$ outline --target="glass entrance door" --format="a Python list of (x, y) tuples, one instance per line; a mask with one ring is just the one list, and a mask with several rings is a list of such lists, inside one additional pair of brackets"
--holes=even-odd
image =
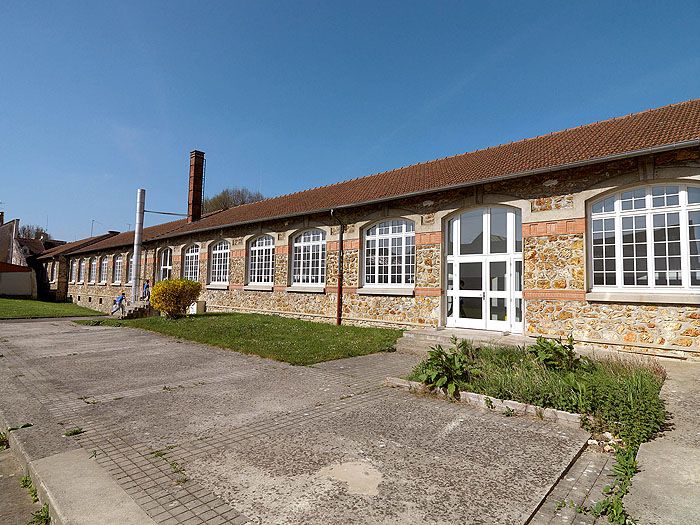
[(446, 274), (447, 326), (518, 332), (522, 332), (523, 323), (522, 280), (522, 227), (519, 209), (494, 207), (466, 211), (448, 222)]

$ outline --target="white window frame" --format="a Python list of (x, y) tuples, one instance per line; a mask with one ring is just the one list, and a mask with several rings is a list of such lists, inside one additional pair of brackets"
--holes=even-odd
[(200, 247), (198, 244), (193, 244), (186, 248), (183, 253), (183, 266), (182, 270), (183, 278), (194, 281), (199, 281)]
[(86, 268), (86, 260), (85, 258), (81, 258), (79, 263), (78, 272), (78, 283), (84, 283), (85, 274)]
[(231, 245), (229, 241), (222, 239), (212, 244), (209, 249), (209, 284), (229, 284), (230, 257)]
[(114, 256), (113, 265), (113, 284), (121, 284), (121, 281), (123, 269), (123, 257), (120, 253)]
[[(587, 266), (590, 291), (608, 293), (641, 292), (655, 294), (686, 294), (690, 291), (696, 292), (700, 289), (700, 285), (691, 285), (689, 222), (689, 213), (700, 212), (700, 203), (688, 204), (688, 187), (700, 190), (700, 184), (690, 184), (671, 181), (659, 181), (651, 184), (626, 188), (594, 198), (587, 206), (588, 249)], [(655, 246), (653, 215), (679, 213), (680, 243), (681, 285), (656, 285)], [(630, 284), (624, 284), (623, 223), (624, 217), (644, 216), (646, 233), (646, 263), (647, 285)], [(614, 259), (615, 284), (595, 284), (595, 272), (600, 270), (594, 269), (594, 236), (593, 225), (595, 220), (614, 219)], [(653, 207), (653, 188), (678, 186), (678, 205)], [(644, 207), (630, 210), (622, 210), (622, 194), (644, 189)], [(613, 210), (593, 213), (593, 208), (597, 203), (613, 198)]]
[(159, 266), (158, 279), (159, 281), (168, 280), (172, 278), (173, 261), (173, 252), (172, 248), (168, 247), (162, 249), (159, 254)]
[[(415, 288), (416, 259), (415, 232), (415, 223), (408, 219), (398, 218), (380, 220), (364, 229), (363, 240), (363, 286), (370, 288)], [(393, 255), (391, 249), (400, 248), (400, 264), (392, 264)], [(392, 268), (400, 265), (400, 272), (392, 272)], [(382, 276), (386, 276), (387, 282), (379, 282)], [(386, 249), (386, 255), (381, 255), (381, 249)], [(387, 244), (384, 248), (379, 245), (383, 243)], [(396, 227), (400, 227), (400, 231), (395, 231)], [(397, 278), (398, 282), (390, 282)], [(386, 272), (379, 272), (383, 268)]]
[(107, 282), (108, 274), (108, 269), (109, 261), (107, 256), (102, 256), (100, 259), (98, 279), (99, 283), (103, 284)]
[(77, 274), (77, 268), (78, 260), (76, 259), (72, 259), (70, 263), (70, 280), (71, 284), (76, 282)]
[(125, 258), (126, 264), (126, 284), (132, 284), (133, 280), (133, 253), (127, 253), (126, 260)]
[(90, 259), (90, 263), (88, 277), (88, 282), (92, 284), (96, 283), (97, 265), (97, 257), (93, 257)]
[[(293, 287), (305, 287), (324, 286), (326, 279), (326, 232), (321, 229), (309, 229), (299, 233), (294, 237), (292, 245), (291, 270), (291, 283)], [(318, 257), (315, 256), (317, 251)]]
[(265, 234), (256, 237), (249, 242), (248, 267), (248, 283), (252, 285), (274, 285), (275, 259), (275, 240), (271, 235)]
[(51, 282), (55, 282), (56, 278), (57, 262), (55, 261), (54, 260), (51, 264)]

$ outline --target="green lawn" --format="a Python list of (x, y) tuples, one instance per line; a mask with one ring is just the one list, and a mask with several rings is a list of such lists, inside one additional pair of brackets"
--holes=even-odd
[(396, 341), (403, 334), (400, 330), (333, 325), (269, 315), (232, 313), (228, 314), (207, 314), (172, 320), (159, 317), (128, 320), (105, 319), (101, 320), (77, 321), (81, 324), (108, 326), (125, 326), (144, 329), (180, 338), (221, 347), (297, 365), (308, 365), (325, 361), (392, 350)]
[(0, 319), (31, 318), (61, 317), (80, 316), (105, 315), (103, 313), (79, 306), (72, 303), (58, 303), (24, 299), (0, 298)]

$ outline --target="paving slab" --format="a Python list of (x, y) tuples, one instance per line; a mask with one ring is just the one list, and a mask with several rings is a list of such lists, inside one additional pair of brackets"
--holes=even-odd
[(640, 471), (633, 479), (631, 490), (625, 498), (625, 505), (631, 515), (638, 518), (641, 525), (694, 525), (699, 523), (698, 512), (700, 505), (700, 403), (700, 363), (664, 360), (663, 365), (669, 375), (660, 393), (671, 416), (672, 429), (653, 440), (641, 445), (637, 458)]

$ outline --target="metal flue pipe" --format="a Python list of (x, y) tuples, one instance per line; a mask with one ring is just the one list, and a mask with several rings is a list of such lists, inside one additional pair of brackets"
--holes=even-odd
[(134, 236), (133, 259), (131, 262), (132, 268), (132, 289), (131, 298), (133, 304), (140, 298), (140, 275), (141, 249), (143, 229), (143, 225), (145, 201), (145, 189), (138, 189), (137, 192), (135, 225)]

